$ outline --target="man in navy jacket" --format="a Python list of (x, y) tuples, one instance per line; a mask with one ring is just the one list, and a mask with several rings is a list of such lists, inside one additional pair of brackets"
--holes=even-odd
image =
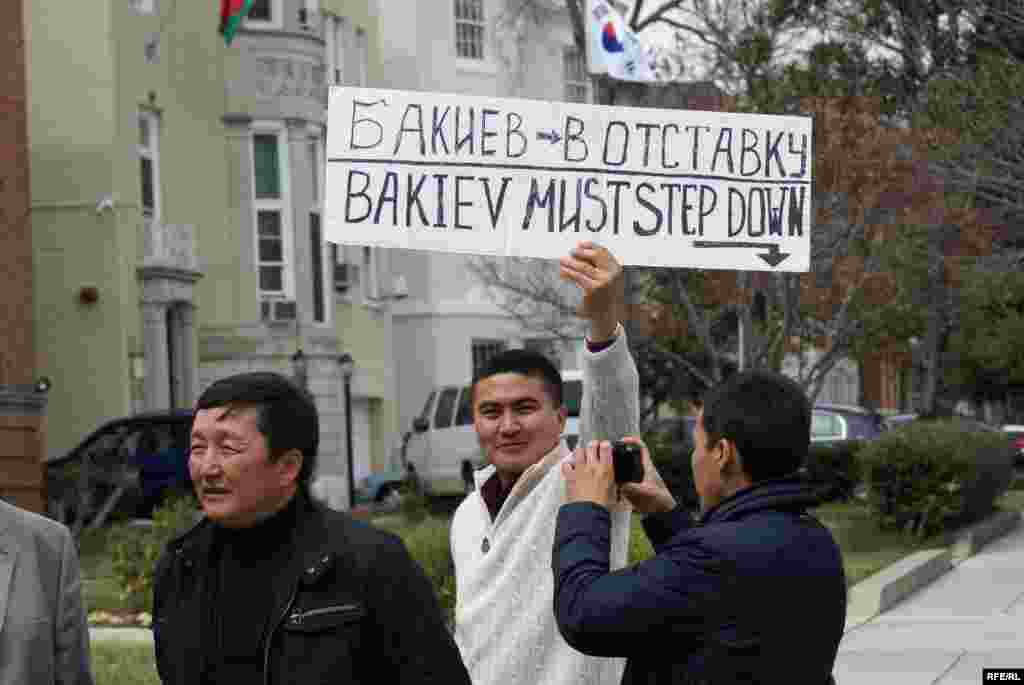
[[(831, 672), (845, 623), (846, 585), (840, 552), (829, 531), (806, 512), (817, 500), (796, 474), (808, 452), (811, 410), (803, 390), (791, 380), (771, 372), (744, 372), (733, 376), (708, 394), (694, 429), (693, 475), (702, 510), (697, 524), (676, 503), (643, 447), (644, 479), (639, 483), (615, 486), (610, 443), (590, 443), (562, 467), (567, 481), (567, 503), (560, 508), (553, 551), (554, 609), (561, 634), (572, 647), (590, 655), (628, 657), (623, 683), (650, 685), (665, 683), (746, 683), (823, 685), (832, 682)], [(618, 494), (623, 494), (644, 517), (643, 525), (657, 555), (635, 566), (609, 573), (609, 506)]]

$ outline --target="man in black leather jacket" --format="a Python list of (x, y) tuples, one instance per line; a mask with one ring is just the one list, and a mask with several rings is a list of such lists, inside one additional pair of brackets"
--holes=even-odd
[(190, 471), (205, 517), (188, 532), (170, 543), (158, 563), (154, 583), (154, 632), (157, 666), (164, 685), (231, 683), (445, 683), (471, 683), (428, 579), (397, 537), (322, 506), (308, 496), (308, 484), (315, 467), (319, 431), (316, 408), (309, 396), (277, 373), (249, 373), (222, 379), (209, 387), (198, 402), (191, 436)]

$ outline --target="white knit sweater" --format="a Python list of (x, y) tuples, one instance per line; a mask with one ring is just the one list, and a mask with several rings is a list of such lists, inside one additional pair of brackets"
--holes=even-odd
[[(589, 657), (571, 648), (559, 634), (553, 612), (552, 548), (558, 509), (564, 503), (565, 485), (559, 464), (571, 455), (564, 442), (520, 476), (493, 523), (480, 493), (481, 486), (495, 473), (492, 465), (475, 473), (476, 488), (458, 507), (450, 530), (457, 585), (455, 638), (474, 685), (619, 685), (625, 665), (625, 659)], [(620, 326), (616, 343), (597, 353), (584, 352), (580, 431), (580, 445), (592, 439), (614, 439), (637, 432), (639, 416), (638, 375)], [(611, 569), (624, 567), (627, 561), (631, 510), (625, 500), (612, 514)]]

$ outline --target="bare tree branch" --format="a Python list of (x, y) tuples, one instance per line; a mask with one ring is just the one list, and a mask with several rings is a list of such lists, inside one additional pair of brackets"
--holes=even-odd
[(639, 22), (639, 7), (642, 3), (642, 0), (635, 0), (633, 15), (630, 22), (631, 27), (636, 31), (641, 31), (646, 27), (664, 17), (667, 12), (671, 10), (680, 8), (683, 4), (683, 0), (667, 0), (660, 5), (655, 9), (643, 20)]
[(653, 340), (649, 340), (648, 343), (650, 350), (662, 358), (684, 367), (688, 372), (696, 378), (707, 388), (714, 387), (716, 380), (708, 376), (699, 368), (693, 364), (683, 356), (671, 351)]
[(671, 276), (671, 287), (674, 301), (683, 305), (687, 312), (687, 317), (694, 330), (696, 336), (711, 358), (712, 366), (712, 376), (717, 380), (721, 380), (720, 356), (717, 347), (711, 337), (709, 320), (696, 307), (692, 299), (683, 286), (682, 280), (683, 276), (681, 271), (675, 271)]

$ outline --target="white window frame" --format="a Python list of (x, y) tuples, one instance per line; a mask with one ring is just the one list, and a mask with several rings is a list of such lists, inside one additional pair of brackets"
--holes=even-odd
[[(485, 0), (451, 0), (454, 22), (453, 46), (456, 59), (459, 64), (478, 64), (491, 62), (488, 47), (487, 10)], [(458, 33), (459, 24), (474, 25), (480, 27), (480, 57), (471, 57), (460, 55), (458, 47), (459, 40)], [(458, 13), (458, 5), (464, 2), (479, 2), (481, 17), (479, 21), (460, 17)]]
[[(574, 102), (589, 103), (591, 100), (591, 91), (589, 77), (587, 72), (585, 55), (581, 55), (575, 46), (565, 45), (562, 50), (563, 99), (567, 102)], [(583, 80), (576, 80), (569, 78), (573, 75), (569, 73), (568, 66), (570, 57), (578, 59), (582, 68), (581, 75)], [(568, 97), (570, 88), (578, 88), (582, 89), (584, 96), (582, 100), (571, 99)]]
[(305, 24), (300, 24), (300, 28), (307, 30), (311, 30), (315, 27), (318, 20), (319, 10), (319, 0), (302, 0), (302, 9), (305, 9), (306, 17)]
[[(257, 121), (252, 124), (250, 138), (252, 217), (252, 233), (254, 241), (254, 265), (257, 275), (257, 290), (260, 300), (295, 300), (294, 237), (292, 222), (290, 183), (290, 162), (288, 152), (288, 132), (282, 121)], [(261, 210), (279, 211), (281, 215), (282, 251), (282, 292), (263, 291), (259, 286), (259, 214)], [(278, 144), (278, 163), (280, 178), (280, 198), (256, 198), (255, 137), (262, 134), (276, 135)]]
[(137, 142), (137, 152), (140, 160), (145, 158), (150, 160), (152, 172), (153, 198), (153, 208), (151, 213), (147, 212), (143, 205), (141, 181), (141, 163), (139, 167), (140, 179), (139, 193), (140, 197), (139, 208), (147, 224), (159, 224), (162, 217), (162, 195), (161, 190), (159, 141), (161, 128), (159, 115), (151, 110), (139, 109), (137, 120), (140, 130), (144, 122), (148, 129), (148, 146), (143, 146), (141, 142)]
[(321, 295), (324, 314), (324, 319), (321, 323), (313, 319), (314, 325), (321, 326), (327, 326), (332, 325), (333, 318), (332, 313), (334, 301), (334, 275), (330, 247), (325, 234), (324, 207), (325, 186), (326, 132), (323, 126), (309, 125), (309, 149), (315, 149), (316, 158), (308, 160), (316, 171), (316, 176), (313, 201), (310, 208), (309, 214), (316, 213), (320, 218), (320, 226), (321, 240), (320, 244), (322, 281)]
[(331, 14), (326, 16), (325, 29), (325, 39), (326, 63), (328, 68), (327, 77), (327, 86), (338, 85), (344, 85), (345, 69), (345, 50), (348, 43), (346, 32), (347, 23), (344, 18)]
[(157, 9), (156, 4), (156, 0), (129, 0), (129, 7), (136, 13), (142, 15), (151, 15), (156, 13)]
[(271, 17), (270, 21), (256, 20), (252, 20), (244, 17), (240, 25), (247, 30), (282, 30), (284, 26), (283, 17), (284, 8), (283, 5), (283, 0), (268, 0), (270, 9)]
[(354, 42), (356, 61), (356, 72), (357, 80), (356, 85), (360, 87), (366, 87), (368, 84), (369, 40), (367, 33), (362, 27), (356, 27), (354, 33)]

